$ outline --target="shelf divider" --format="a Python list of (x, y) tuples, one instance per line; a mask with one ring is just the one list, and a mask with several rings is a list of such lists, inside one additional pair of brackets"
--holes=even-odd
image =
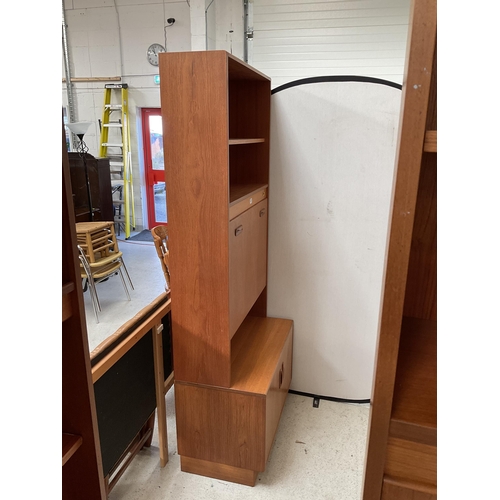
[(424, 144), (424, 152), (430, 152), (437, 153), (437, 130), (427, 130), (425, 135)]
[(266, 139), (262, 138), (242, 138), (238, 139), (229, 139), (229, 145), (238, 145), (247, 144), (264, 143)]

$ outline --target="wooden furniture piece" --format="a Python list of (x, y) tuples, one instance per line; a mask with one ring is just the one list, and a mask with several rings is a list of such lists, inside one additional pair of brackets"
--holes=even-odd
[(167, 292), (170, 288), (170, 280), (169, 261), (168, 238), (168, 231), (167, 226), (163, 225), (152, 227), (151, 231), (153, 238), (158, 257), (159, 257), (161, 268), (163, 272), (165, 279)]
[(63, 166), (62, 213), (62, 469), (62, 499), (67, 500), (104, 500), (138, 451), (151, 443), (155, 411), (157, 415), (160, 450), (160, 463), (162, 467), (168, 462), (168, 451), (165, 395), (173, 383), (171, 340), (170, 297), (165, 293), (141, 311), (89, 354), (83, 297), (78, 266), (76, 226), (71, 190), (69, 163), (64, 130), (62, 125), (62, 162)]
[(63, 125), (62, 130), (62, 311), (62, 492), (62, 498), (68, 500), (97, 500), (106, 498), (99, 439), (94, 394), (91, 377), (89, 351), (82, 292), (76, 249), (75, 215), (73, 209), (69, 162)]
[(437, 498), (437, 326), (436, 268), (437, 258), (437, 203), (436, 179), (437, 175), (436, 48), (436, 0), (413, 0), (412, 5), (402, 103), (396, 176), (394, 188), (392, 216), (386, 260), (385, 281), (379, 330), (375, 376), (372, 396), (364, 484), (363, 500), (393, 500), (405, 498), (416, 500), (429, 500)]
[(85, 155), (85, 161), (87, 165), (93, 209), (93, 219), (91, 216), (85, 171), (83, 159), (79, 154), (75, 152), (68, 153), (69, 159), (72, 192), (75, 218), (76, 222), (95, 221), (114, 221), (114, 210), (112, 196), (112, 190), (110, 172), (109, 158), (97, 158), (87, 153)]
[(119, 274), (128, 300), (131, 300), (122, 271), (122, 266), (125, 271), (130, 286), (134, 289), (130, 276), (124, 262), (122, 252), (119, 250), (114, 228), (114, 223), (109, 221), (102, 222), (81, 222), (76, 224), (76, 231), (79, 253), (81, 278), (87, 280), (91, 296), (94, 311), (97, 323), (99, 322), (98, 313), (101, 309), (96, 288), (96, 284), (106, 279), (115, 274)]
[(100, 344), (90, 354), (92, 379), (94, 386), (105, 484), (108, 495), (133, 459), (142, 448), (150, 446), (153, 434), (156, 409), (160, 454), (160, 464), (163, 468), (168, 461), (168, 447), (165, 396), (173, 384), (173, 369), (171, 343), (171, 318), (170, 311), (171, 301), (168, 293), (163, 293), (154, 301), (143, 309)]
[(267, 210), (269, 167), (270, 79), (223, 50), (160, 54), (161, 103), (164, 131), (165, 170), (169, 219), (169, 242), (172, 295), (172, 319), (178, 452), (181, 457), (181, 470), (253, 486), (259, 471), (264, 471), (291, 379), (293, 321), (287, 319), (267, 318)]

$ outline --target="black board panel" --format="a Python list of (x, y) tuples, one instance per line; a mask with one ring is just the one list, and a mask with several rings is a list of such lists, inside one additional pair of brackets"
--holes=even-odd
[(163, 358), (164, 376), (165, 380), (169, 377), (173, 369), (172, 339), (171, 332), (171, 311), (167, 315), (162, 318), (163, 330), (162, 344), (163, 346)]
[(108, 475), (121, 456), (156, 408), (153, 346), (152, 339), (152, 331), (150, 331), (138, 342), (103, 375), (94, 384), (96, 406), (104, 476)]

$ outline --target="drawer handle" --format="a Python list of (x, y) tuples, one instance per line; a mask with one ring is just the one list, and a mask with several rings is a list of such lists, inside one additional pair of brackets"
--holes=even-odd
[(266, 211), (265, 209), (261, 209), (259, 213), (259, 217), (261, 217), (265, 215)]
[(241, 225), (239, 226), (235, 229), (235, 236), (237, 236), (242, 233), (243, 229), (243, 226)]
[(284, 371), (284, 364), (283, 362), (279, 373), (279, 389), (281, 389), (283, 381)]

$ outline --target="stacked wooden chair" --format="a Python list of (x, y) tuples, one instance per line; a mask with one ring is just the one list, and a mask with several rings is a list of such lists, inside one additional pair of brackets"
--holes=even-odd
[(99, 322), (98, 313), (101, 308), (96, 288), (96, 284), (101, 282), (114, 275), (119, 274), (128, 300), (131, 300), (129, 292), (123, 275), (122, 268), (125, 272), (128, 281), (132, 289), (134, 289), (130, 276), (124, 262), (122, 253), (119, 249), (114, 228), (114, 222), (104, 222), (82, 222), (76, 224), (77, 242), (79, 253), (81, 277), (86, 280), (89, 288), (96, 321)]
[(167, 292), (170, 291), (170, 279), (169, 262), (168, 239), (168, 233), (167, 226), (163, 225), (152, 227), (151, 231), (157, 253), (165, 279), (166, 283), (165, 288)]

